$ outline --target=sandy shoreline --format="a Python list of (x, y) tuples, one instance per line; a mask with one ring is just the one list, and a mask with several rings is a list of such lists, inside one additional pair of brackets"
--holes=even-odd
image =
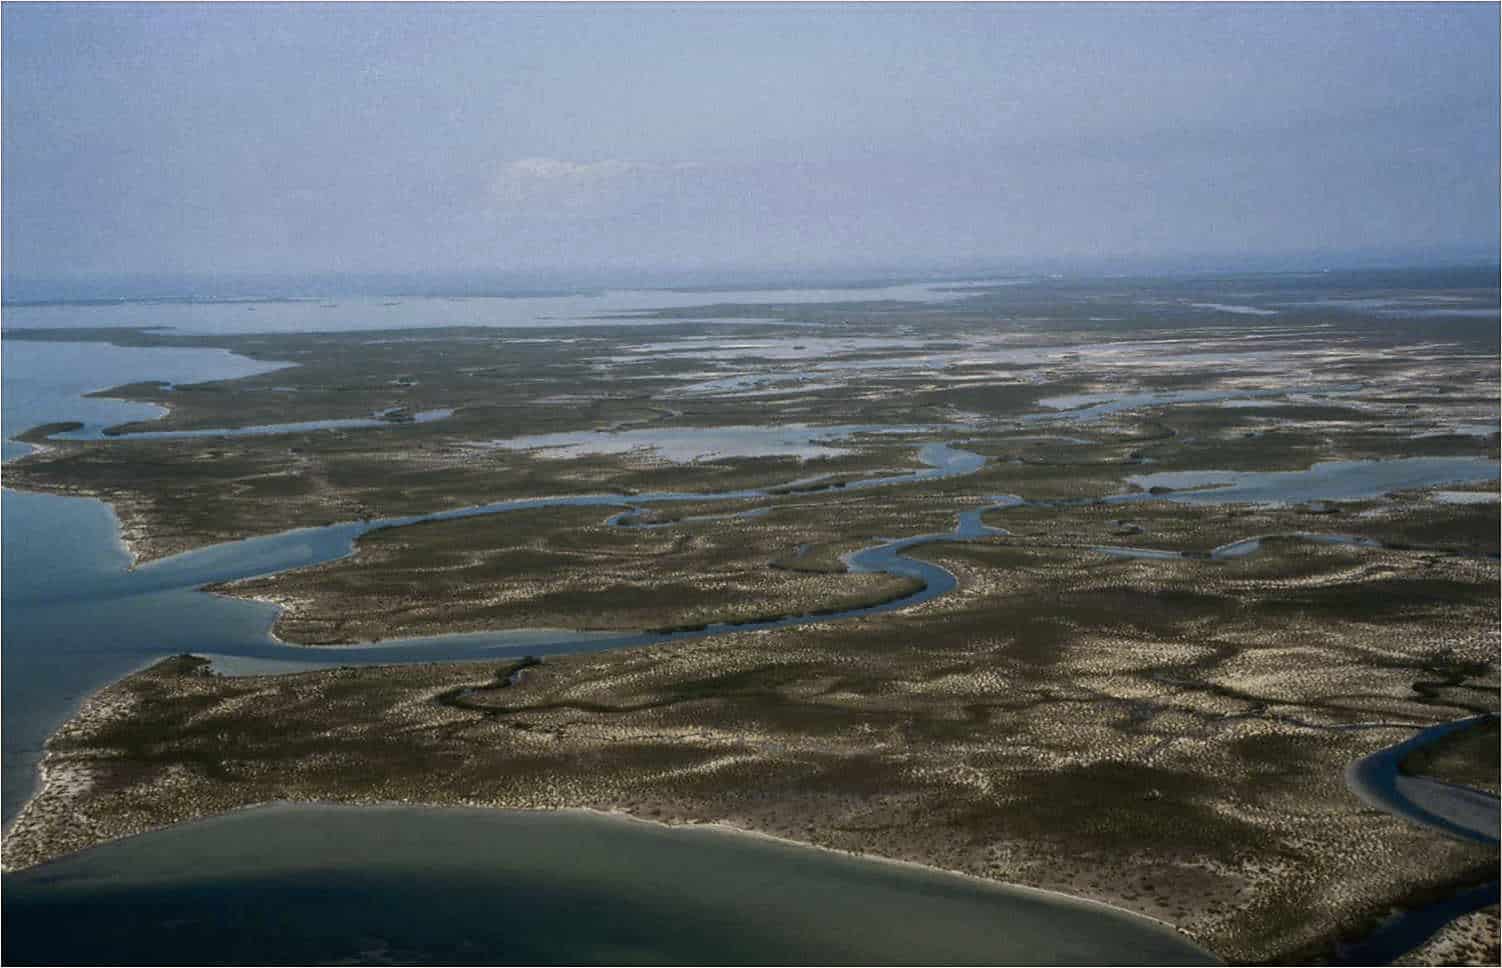
[[(237, 805), (227, 810), (213, 811), (122, 834), (108, 832), (85, 822), (86, 835), (67, 849), (14, 866), (7, 858), (0, 865), (0, 870), (10, 874), (116, 841), (129, 839), (191, 823), (283, 804), (306, 806), (478, 810), (520, 814), (537, 813), (566, 814), (648, 826), (668, 831), (707, 830), (726, 837), (749, 838), (801, 850), (811, 850), (920, 872), (960, 878), (973, 883), (1148, 920), (1191, 941), (1208, 952), (1214, 952), (1198, 934), (1180, 925), (1107, 900), (979, 876), (967, 871), (861, 851), (808, 842), (722, 820), (706, 821), (688, 817), (644, 817), (621, 806), (594, 807), (570, 806), (551, 808), (499, 808), (460, 802), (415, 802), (410, 800), (358, 799), (349, 801), (272, 799)], [(1495, 944), (1498, 921), (1496, 911), (1489, 909), (1459, 917), (1395, 963), (1413, 965), (1460, 959)], [(47, 835), (39, 828), (49, 823), (49, 817), (30, 822), (32, 809), (39, 801), (56, 798), (68, 803), (86, 799), (93, 788), (91, 774), (76, 764), (59, 764), (44, 757), (42, 787), (23, 808), (3, 837), (8, 848), (14, 836)], [(0, 848), (0, 855), (11, 853)]]
[(800, 849), (814, 850), (907, 869), (940, 874), (964, 879), (976, 883), (1108, 910), (1153, 922), (1198, 942), (1198, 938), (1191, 932), (1169, 921), (1101, 900), (1033, 886), (986, 878), (964, 871), (871, 853), (850, 850), (798, 840), (759, 830), (742, 827), (726, 821), (701, 822), (690, 818), (677, 819), (645, 818), (619, 808), (561, 807), (549, 812), (609, 818), (628, 822), (645, 824), (671, 830), (694, 829), (709, 829), (725, 835), (763, 840)]
[[(982, 877), (968, 872), (891, 857), (801, 841), (765, 831), (742, 827), (725, 820), (704, 822), (691, 818), (652, 818), (640, 816), (620, 807), (494, 808), (451, 802), (427, 803), (380, 799), (349, 801), (273, 799), (240, 805), (231, 809), (121, 835), (107, 835), (80, 847), (20, 865), (0, 864), (0, 871), (11, 873), (35, 867), (109, 843), (135, 838), (181, 825), (282, 804), (329, 807), (370, 807), (444, 810), (449, 809), (491, 811), (518, 814), (566, 814), (643, 825), (671, 831), (708, 830), (724, 836), (755, 839), (803, 850), (811, 850), (910, 870), (959, 878), (981, 885), (1107, 910), (1152, 922), (1198, 942), (1192, 933), (1166, 920), (1141, 913), (1102, 900), (1031, 886)], [(35, 802), (47, 796), (85, 797), (92, 787), (86, 771), (59, 770), (56, 764), (43, 764), (44, 784), (18, 815), (12, 826), (18, 826)]]
[[(113, 540), (128, 558), (127, 570), (133, 570), (137, 567), (191, 549), (185, 548), (159, 547), (151, 538), (146, 514), (135, 510), (123, 496), (77, 487), (61, 489), (31, 487), (6, 482), (5, 487), (10, 490), (23, 493), (96, 501), (108, 508), (115, 523)], [(31, 444), (38, 449), (3, 465), (8, 470), (41, 452), (47, 445)]]

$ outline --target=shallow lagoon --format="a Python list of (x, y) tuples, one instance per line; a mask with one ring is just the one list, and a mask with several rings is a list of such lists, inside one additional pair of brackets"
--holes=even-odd
[(130, 838), (5, 878), (4, 959), (9, 963), (469, 963), (609, 963), (1214, 964), (1215, 959), (1166, 926), (1109, 907), (905, 865), (883, 863), (710, 828), (674, 828), (598, 815), (422, 808), (275, 805)]
[(934, 428), (861, 425), (811, 426), (795, 423), (779, 425), (751, 425), (704, 427), (658, 427), (613, 431), (585, 431), (552, 433), (492, 441), (487, 446), (510, 450), (534, 450), (549, 458), (569, 458), (600, 454), (623, 454), (639, 451), (672, 463), (686, 463), (713, 458), (746, 458), (790, 455), (802, 460), (849, 455), (850, 449), (831, 445), (856, 435), (924, 433)]
[(95, 440), (112, 439), (151, 440), (257, 436), (331, 430), (365, 429), (398, 425), (405, 423), (427, 423), (445, 419), (454, 413), (452, 409), (436, 409), (414, 413), (407, 420), (396, 420), (385, 414), (376, 414), (366, 418), (331, 419), (236, 427), (173, 431), (148, 431), (108, 436), (98, 426), (86, 426), (82, 429), (54, 434), (47, 439), (68, 440)]
[(1216, 470), (1163, 472), (1131, 477), (1128, 481), (1146, 490), (1155, 487), (1173, 488), (1173, 492), (1153, 496), (1186, 503), (1290, 504), (1317, 501), (1361, 500), (1379, 497), (1397, 491), (1499, 479), (1499, 464), (1483, 458), (1457, 457), (1429, 457), (1400, 459), (1320, 462), (1303, 471), (1271, 471), (1265, 472)]
[(11, 441), (12, 437), (42, 423), (73, 420), (85, 424), (80, 433), (95, 434), (112, 425), (161, 417), (166, 411), (152, 404), (83, 396), (91, 392), (141, 380), (182, 383), (240, 378), (284, 368), (286, 364), (260, 362), (219, 349), (122, 347), (98, 343), (50, 343), (0, 339), (0, 352), (3, 356), (3, 456), (8, 461), (31, 450), (28, 445)]

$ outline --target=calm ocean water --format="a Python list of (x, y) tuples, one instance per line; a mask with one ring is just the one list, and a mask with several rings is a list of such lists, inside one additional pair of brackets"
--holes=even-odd
[(954, 300), (964, 294), (947, 290), (955, 283), (917, 283), (855, 289), (771, 289), (680, 292), (669, 290), (611, 290), (578, 294), (523, 297), (352, 297), (186, 301), (55, 302), (6, 305), (4, 311), (6, 328), (171, 327), (191, 332), (230, 333), (408, 329), (456, 326), (539, 327), (602, 322), (600, 317), (719, 303), (760, 304), (895, 300), (926, 303)]

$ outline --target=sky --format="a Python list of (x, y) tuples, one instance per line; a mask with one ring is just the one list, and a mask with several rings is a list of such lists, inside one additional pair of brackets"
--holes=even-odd
[(1497, 252), (1499, 208), (1499, 7), (1495, 4), (851, 5), (3, 4), (2, 265), (7, 278), (150, 274), (564, 272), (997, 265), (1244, 256), (1356, 250)]

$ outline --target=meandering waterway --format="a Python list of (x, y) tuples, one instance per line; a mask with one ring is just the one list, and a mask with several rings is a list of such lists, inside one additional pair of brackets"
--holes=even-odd
[[(263, 671), (269, 661), (281, 670), (345, 665), (481, 659), (610, 649), (883, 613), (918, 604), (953, 589), (955, 577), (937, 565), (901, 557), (900, 551), (926, 540), (965, 540), (986, 533), (976, 509), (955, 532), (908, 538), (859, 552), (850, 563), (858, 571), (881, 571), (918, 579), (922, 586), (908, 595), (874, 605), (823, 614), (795, 614), (749, 624), (713, 623), (694, 629), (616, 633), (544, 629), (501, 630), (395, 639), (363, 646), (293, 646), (278, 641), (273, 635), (277, 606), (205, 593), (201, 587), (328, 562), (352, 554), (358, 538), (375, 530), (484, 515), (558, 507), (634, 508), (673, 503), (763, 499), (769, 490), (747, 489), (707, 494), (669, 492), (629, 496), (607, 494), (512, 500), (424, 515), (336, 524), (215, 545), (130, 568), (113, 515), (93, 501), (7, 491), (4, 505), (7, 536), (3, 550), (8, 575), (3, 602), (6, 631), (4, 692), (5, 764), (5, 818), (9, 821), (31, 793), (43, 743), (87, 694), (163, 655), (186, 651), (213, 655), (221, 672)], [(884, 487), (973, 473), (985, 465), (984, 457), (944, 444), (929, 444), (919, 449), (920, 470), (848, 482), (845, 490)]]
[[(1497, 719), (1494, 715), (1484, 715), (1435, 725), (1420, 731), (1409, 738), (1354, 761), (1346, 771), (1347, 788), (1367, 804), (1447, 837), (1497, 846), (1502, 822), (1502, 800), (1490, 793), (1433, 778), (1403, 773), (1402, 762), (1411, 754), (1450, 735)], [(1341, 951), (1337, 964), (1385, 964), (1420, 945), (1453, 918), (1497, 904), (1501, 885), (1496, 880), (1460, 890), (1434, 903), (1395, 913), (1367, 937)]]

